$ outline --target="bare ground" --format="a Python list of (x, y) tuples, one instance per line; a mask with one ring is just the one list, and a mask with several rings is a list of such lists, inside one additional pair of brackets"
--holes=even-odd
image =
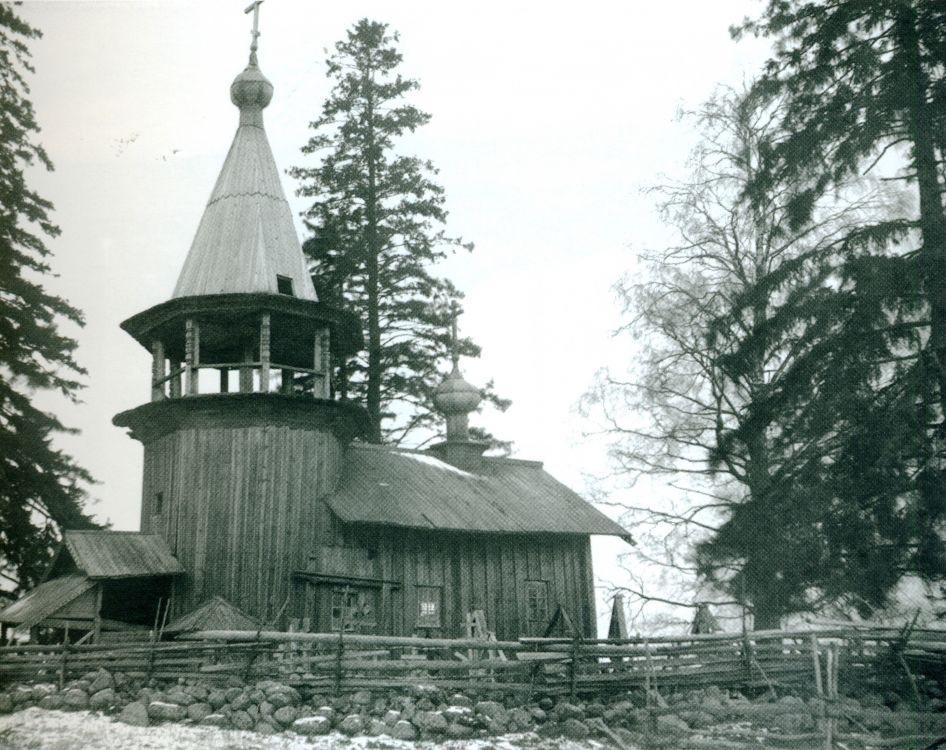
[(99, 714), (87, 711), (65, 712), (33, 707), (0, 717), (0, 750), (351, 750), (491, 750), (578, 750), (601, 749), (606, 746), (593, 740), (578, 742), (562, 738), (541, 738), (532, 732), (485, 739), (437, 742), (427, 741), (410, 742), (384, 737), (349, 737), (336, 733), (314, 738), (307, 738), (289, 733), (267, 736), (252, 732), (182, 725), (170, 723), (146, 728), (126, 725)]

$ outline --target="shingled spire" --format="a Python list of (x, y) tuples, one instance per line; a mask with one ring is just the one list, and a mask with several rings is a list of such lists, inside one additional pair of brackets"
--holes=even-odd
[[(173, 293), (174, 298), (227, 293), (282, 293), (313, 301), (318, 300), (293, 223), (291, 210), (280, 182), (279, 174), (263, 125), (263, 110), (272, 100), (273, 87), (260, 71), (257, 62), (258, 25), (255, 19), (249, 64), (236, 78), (230, 88), (231, 100), (240, 110), (239, 126), (205, 210)], [(258, 2), (247, 9), (258, 11)]]

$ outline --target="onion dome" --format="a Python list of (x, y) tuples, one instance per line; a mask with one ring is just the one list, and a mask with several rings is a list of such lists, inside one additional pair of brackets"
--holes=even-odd
[(260, 110), (268, 106), (272, 99), (274, 90), (273, 86), (260, 71), (254, 59), (247, 66), (234, 80), (230, 88), (230, 99), (241, 110)]
[(475, 410), (479, 405), (482, 399), (480, 391), (462, 377), (456, 361), (452, 371), (437, 388), (433, 397), (434, 404), (439, 411), (446, 416), (465, 415)]

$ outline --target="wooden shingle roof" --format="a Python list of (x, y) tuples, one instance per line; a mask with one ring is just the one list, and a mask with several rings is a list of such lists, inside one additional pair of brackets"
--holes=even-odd
[(241, 100), (241, 121), (201, 220), (173, 293), (173, 298), (230, 293), (279, 293), (277, 275), (291, 280), (294, 297), (312, 301), (318, 300), (293, 223), (292, 213), (281, 184), (279, 173), (262, 124), (262, 110), (257, 108), (247, 118), (247, 102)]
[(96, 585), (94, 581), (81, 574), (72, 574), (50, 580), (38, 585), (0, 612), (0, 622), (14, 624), (19, 626), (32, 627), (56, 612)]
[(164, 632), (171, 634), (204, 630), (219, 630), (256, 631), (261, 627), (259, 622), (220, 596), (216, 596), (170, 623), (164, 628)]
[(184, 570), (179, 561), (174, 557), (163, 538), (158, 535), (133, 532), (111, 531), (65, 531), (63, 538), (63, 545), (75, 564), (76, 568), (91, 579), (139, 577), (182, 574)]
[(331, 508), (342, 521), (430, 529), (489, 532), (534, 533), (538, 532), (628, 536), (626, 531), (544, 470), (539, 463), (507, 459), (485, 458), (482, 472), (474, 474), (460, 470), (427, 453), (353, 444), (348, 449), (340, 482), (336, 491), (325, 499)]

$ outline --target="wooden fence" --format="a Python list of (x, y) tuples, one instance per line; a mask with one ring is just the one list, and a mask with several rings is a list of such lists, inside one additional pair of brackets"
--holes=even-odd
[(272, 678), (329, 692), (406, 687), (421, 682), (479, 693), (497, 692), (560, 695), (612, 694), (635, 687), (657, 692), (714, 685), (724, 688), (796, 688), (824, 694), (858, 680), (900, 680), (917, 690), (917, 674), (946, 670), (946, 632), (879, 628), (840, 629), (790, 632), (783, 631), (601, 640), (528, 638), (502, 642), (473, 639), (413, 638), (333, 633), (206, 631), (184, 636), (173, 642), (9, 646), (0, 648), (0, 682), (37, 681), (62, 683), (100, 667), (132, 676), (163, 678), (196, 677), (213, 682), (236, 676), (246, 679)]

